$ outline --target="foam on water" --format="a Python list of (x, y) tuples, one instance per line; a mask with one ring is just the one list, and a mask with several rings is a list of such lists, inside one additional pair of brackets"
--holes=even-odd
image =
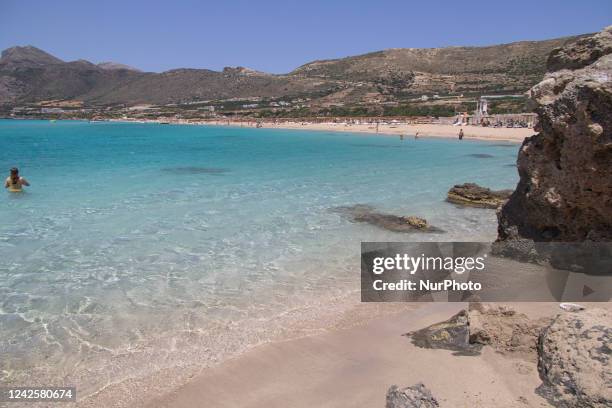
[[(0, 121), (0, 169), (18, 166), (33, 185), (25, 194), (6, 194), (0, 206), (0, 381), (12, 383), (77, 384), (84, 396), (115, 380), (189, 362), (203, 364), (270, 338), (270, 331), (279, 330), (279, 318), (316, 299), (358, 289), (360, 241), (487, 240), (494, 238), (496, 226), (494, 210), (459, 208), (444, 201), (447, 190), (454, 184), (472, 181), (493, 188), (513, 188), (518, 178), (513, 164), (519, 146), (469, 141), (406, 138), (319, 132), (140, 124), (24, 121)], [(441, 235), (391, 233), (366, 224), (352, 223), (332, 208), (366, 203), (391, 214), (420, 216), (447, 232)]]

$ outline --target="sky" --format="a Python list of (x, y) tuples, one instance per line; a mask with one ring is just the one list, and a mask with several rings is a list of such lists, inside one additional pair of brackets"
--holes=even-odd
[(248, 1), (244, 0), (194, 1), (182, 0), (164, 1), (116, 0), (94, 1), (62, 1), (0, 0), (0, 49), (21, 45), (34, 45), (66, 61), (84, 59), (94, 62), (111, 61), (127, 64), (146, 71), (161, 71), (183, 67), (219, 70), (226, 66), (242, 66), (273, 73), (286, 73), (305, 63), (319, 59), (339, 58), (389, 48), (422, 48), (467, 45), (474, 46), (489, 45), (524, 40), (538, 40), (599, 31), (612, 23), (612, 0), (537, 0), (435, 1), (356, 0)]

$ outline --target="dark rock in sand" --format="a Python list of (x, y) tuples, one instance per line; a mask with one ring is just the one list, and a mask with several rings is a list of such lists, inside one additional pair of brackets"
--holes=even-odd
[(473, 183), (464, 183), (466, 184), (456, 185), (450, 189), (447, 195), (447, 201), (455, 204), (475, 207), (496, 209), (508, 199), (512, 193), (512, 190), (501, 190), (497, 191), (486, 188)]
[(602, 408), (612, 406), (612, 369), (610, 365), (612, 338), (612, 316), (609, 311), (602, 309), (592, 309), (573, 313), (567, 312), (558, 316), (541, 333), (538, 344), (538, 370), (543, 383), (537, 390), (557, 407), (579, 407)]
[(446, 321), (432, 325), (426, 328), (406, 334), (412, 339), (412, 343), (418, 347), (451, 350), (463, 355), (477, 355), (483, 346), (489, 346), (501, 353), (508, 354), (528, 360), (535, 361), (538, 335), (543, 327), (550, 323), (550, 319), (546, 318), (533, 319), (506, 306), (490, 306), (476, 302), (470, 304), (469, 310), (463, 310)]
[(339, 207), (334, 209), (335, 212), (339, 212), (348, 216), (354, 222), (361, 222), (370, 224), (390, 231), (397, 232), (442, 232), (444, 231), (428, 224), (427, 220), (414, 216), (399, 216), (377, 212), (373, 207), (366, 205), (356, 205), (354, 206)]
[(543, 81), (531, 89), (530, 98), (535, 104), (539, 119), (538, 134), (526, 139), (520, 149), (517, 162), (520, 180), (515, 191), (499, 213), (498, 239), (494, 247), (495, 253), (530, 260), (534, 257), (533, 242), (551, 242), (612, 241), (612, 26), (590, 38), (583, 39), (551, 54), (549, 61), (549, 68), (562, 70), (547, 74)]
[(412, 386), (401, 389), (396, 385), (391, 386), (388, 391), (386, 397), (386, 408), (435, 408), (439, 407), (439, 403), (437, 401), (432, 395), (430, 390), (423, 383), (419, 383)]
[(467, 310), (462, 310), (447, 320), (407, 334), (411, 339), (413, 344), (423, 348), (452, 350), (457, 352), (471, 354), (476, 354), (481, 350), (482, 344), (471, 344), (469, 340), (470, 339), (469, 316)]

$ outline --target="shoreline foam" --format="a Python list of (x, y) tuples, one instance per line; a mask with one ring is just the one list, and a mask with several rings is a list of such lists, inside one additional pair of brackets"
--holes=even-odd
[(261, 348), (312, 337), (316, 337), (329, 333), (366, 325), (376, 319), (418, 309), (423, 305), (416, 304), (360, 304), (357, 292), (350, 292), (333, 298), (313, 299), (312, 303), (285, 312), (271, 319), (277, 323), (280, 328), (271, 328), (269, 338), (246, 346), (215, 361), (202, 361), (196, 357), (188, 363), (183, 361), (173, 367), (166, 367), (142, 376), (126, 378), (107, 385), (77, 402), (77, 407), (100, 407), (104, 406), (125, 407), (134, 407), (143, 406), (172, 393), (176, 389), (188, 384), (204, 372), (241, 358), (246, 355)]

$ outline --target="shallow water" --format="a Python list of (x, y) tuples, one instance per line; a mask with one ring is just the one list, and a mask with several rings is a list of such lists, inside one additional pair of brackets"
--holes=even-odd
[[(445, 139), (414, 139), (371, 135), (241, 128), (108, 123), (22, 121), (0, 121), (0, 169), (18, 166), (33, 185), (23, 194), (4, 194), (0, 208), (0, 380), (11, 383), (76, 384), (84, 395), (129, 375), (140, 375), (165, 367), (224, 358), (223, 354), (266, 339), (278, 318), (320, 296), (341, 294), (359, 288), (359, 241), (488, 240), (495, 238), (495, 211), (459, 208), (444, 201), (447, 190), (455, 183), (474, 182), (496, 189), (513, 188), (518, 178), (514, 164), (518, 146)], [(365, 203), (387, 213), (422, 216), (445, 234), (394, 233), (361, 223), (353, 223), (333, 208)]]

